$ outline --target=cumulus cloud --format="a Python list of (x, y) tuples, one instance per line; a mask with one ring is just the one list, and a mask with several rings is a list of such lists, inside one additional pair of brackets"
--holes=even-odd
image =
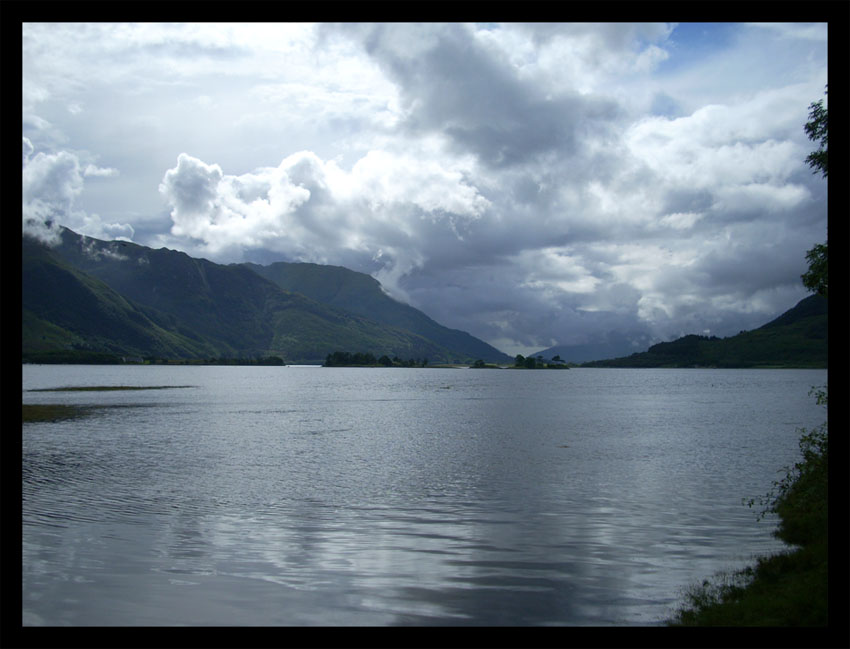
[(82, 191), (83, 181), (77, 157), (64, 151), (56, 154), (37, 153), (30, 161), (26, 157), (22, 175), (23, 221), (23, 232), (50, 244), (58, 242), (58, 220), (70, 215), (74, 199)]
[(490, 202), (465, 180), (464, 168), (430, 159), (372, 150), (346, 171), (334, 161), (324, 161), (309, 151), (287, 156), (277, 167), (263, 168), (241, 175), (226, 174), (218, 164), (208, 164), (185, 153), (179, 155), (177, 165), (166, 172), (159, 190), (171, 208), (172, 236), (188, 236), (201, 242), (205, 251), (213, 256), (247, 247), (267, 247), (301, 260), (327, 262), (342, 249), (372, 258), (384, 270), (384, 279), (398, 278), (420, 263), (424, 250), (435, 243), (428, 229), (448, 229), (456, 239), (462, 239), (464, 228), (486, 210)]
[(23, 199), (25, 204), (37, 201), (54, 206), (60, 211), (69, 211), (75, 197), (82, 191), (83, 179), (78, 158), (72, 154), (63, 151), (55, 154), (38, 153), (24, 166), (23, 181)]
[(132, 238), (133, 228), (130, 224), (104, 223), (98, 215), (75, 209), (75, 202), (83, 191), (85, 176), (115, 176), (118, 170), (97, 167), (90, 162), (84, 169), (77, 154), (66, 151), (51, 153), (38, 152), (33, 156), (34, 147), (27, 137), (23, 137), (22, 197), (22, 232), (51, 245), (59, 243), (59, 225), (64, 225), (84, 234), (97, 237), (112, 238)]

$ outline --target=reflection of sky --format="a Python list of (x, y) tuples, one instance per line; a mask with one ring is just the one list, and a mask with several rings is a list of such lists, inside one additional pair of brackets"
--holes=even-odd
[[(49, 602), (69, 601), (60, 620), (68, 623), (307, 624), (374, 625), (403, 624), (652, 624), (667, 614), (679, 587), (771, 547), (768, 529), (739, 499), (764, 492), (785, 451), (795, 448), (794, 422), (805, 423), (806, 390), (782, 382), (792, 373), (571, 371), (558, 374), (427, 370), (380, 375), (388, 382), (363, 385), (364, 372), (322, 372), (313, 379), (282, 373), (274, 401), (263, 405), (246, 389), (236, 404), (201, 402), (217, 389), (198, 388), (197, 401), (167, 410), (168, 420), (148, 419), (130, 435), (125, 414), (86, 429), (86, 443), (98, 453), (98, 462), (80, 463), (66, 448), (61, 435), (81, 437), (79, 429), (56, 428), (53, 436), (29, 437), (33, 462), (56, 471), (65, 457), (64, 481), (30, 492), (33, 503), (91, 502), (95, 514), (49, 532), (30, 523), (25, 539), (25, 592), (30, 620), (52, 622)], [(772, 382), (768, 396), (755, 400), (746, 385), (756, 379)], [(602, 412), (587, 407), (602, 392), (614, 396)], [(306, 390), (322, 405), (310, 411), (297, 407)], [(320, 375), (339, 384), (323, 391), (308, 383)], [(823, 372), (804, 376), (805, 385), (817, 383)], [(768, 434), (772, 448), (755, 448)], [(121, 429), (121, 448), (109, 443)], [(262, 408), (275, 424), (263, 424)]]

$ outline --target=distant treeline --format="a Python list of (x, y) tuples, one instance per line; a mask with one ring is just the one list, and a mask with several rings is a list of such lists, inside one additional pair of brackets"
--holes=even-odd
[(514, 368), (525, 369), (569, 369), (567, 364), (557, 355), (550, 360), (544, 360), (542, 356), (532, 357), (533, 356), (525, 357), (519, 354), (515, 358)]
[(148, 356), (142, 357), (84, 350), (32, 352), (22, 354), (22, 363), (43, 364), (145, 364), (168, 365), (216, 365), (257, 366), (281, 366), (286, 365), (284, 359), (274, 356), (247, 358), (187, 358), (171, 359)]
[(377, 358), (371, 353), (336, 351), (328, 354), (323, 365), (327, 367), (360, 366), (411, 367), (425, 367), (428, 363), (428, 359), (413, 359), (403, 360), (395, 356), (391, 358), (387, 355), (383, 355)]
[(146, 357), (140, 361), (146, 364), (189, 365), (219, 365), (242, 366), (281, 366), (285, 365), (284, 359), (276, 356), (268, 356), (266, 357), (244, 358), (229, 358), (225, 357), (201, 359), (163, 359), (151, 357)]
[(65, 351), (46, 351), (22, 353), (22, 363), (45, 364), (121, 364), (124, 362), (121, 356), (112, 353), (77, 350), (69, 350)]

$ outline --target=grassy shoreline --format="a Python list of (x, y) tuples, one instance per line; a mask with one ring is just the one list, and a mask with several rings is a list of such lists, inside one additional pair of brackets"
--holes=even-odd
[[(760, 518), (769, 513), (778, 514), (780, 523), (774, 535), (792, 547), (787, 551), (757, 558), (755, 565), (733, 573), (722, 573), (689, 588), (685, 593), (683, 606), (667, 622), (668, 626), (694, 626), (827, 627), (828, 621), (828, 435), (826, 422), (812, 430), (801, 429), (800, 447), (802, 460), (786, 470), (785, 478), (775, 482), (770, 493), (759, 499), (751, 499), (747, 503), (750, 507), (758, 501), (764, 506)], [(827, 406), (826, 387), (811, 391), (820, 405)]]
[(91, 408), (80, 406), (60, 404), (22, 404), (22, 423), (45, 422), (55, 422), (84, 417), (90, 414)]
[(758, 558), (755, 565), (731, 574), (723, 573), (690, 588), (685, 595), (686, 603), (666, 625), (671, 626), (710, 626), (809, 627), (828, 626), (828, 561), (827, 542), (814, 547), (805, 547)]
[(163, 386), (74, 386), (50, 388), (30, 389), (26, 391), (31, 392), (54, 392), (81, 391), (85, 392), (90, 391), (114, 391), (137, 390), (154, 390), (178, 388), (189, 388), (197, 386), (183, 385), (165, 385)]

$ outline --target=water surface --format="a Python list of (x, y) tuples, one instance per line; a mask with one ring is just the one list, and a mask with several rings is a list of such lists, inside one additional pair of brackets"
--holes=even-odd
[[(797, 460), (798, 427), (818, 425), (825, 414), (808, 395), (810, 386), (826, 384), (826, 370), (650, 370), (582, 369), (555, 371), (261, 367), (23, 366), (23, 402), (105, 406), (84, 419), (23, 425), (23, 624), (74, 625), (643, 625), (660, 623), (677, 603), (681, 589), (716, 572), (749, 564), (754, 555), (784, 547), (770, 535), (774, 525), (740, 503), (766, 492), (782, 467)], [(152, 390), (37, 392), (33, 389), (100, 386), (192, 386)]]

